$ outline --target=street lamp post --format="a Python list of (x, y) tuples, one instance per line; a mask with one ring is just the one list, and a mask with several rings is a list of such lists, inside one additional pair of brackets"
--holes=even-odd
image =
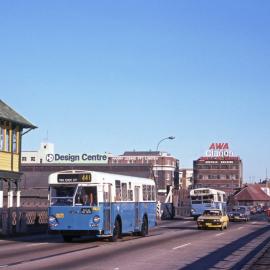
[[(165, 140), (172, 140), (176, 138), (174, 136), (170, 136), (168, 137), (162, 138), (158, 143), (156, 149), (156, 151), (158, 151), (160, 143), (164, 141)], [(165, 165), (161, 164), (161, 169), (158, 170), (161, 170), (162, 174), (161, 178), (164, 178), (164, 183), (166, 189), (166, 180), (163, 174), (163, 166)], [(167, 201), (168, 199), (169, 198), (168, 196), (170, 196), (170, 197), (172, 201), (172, 197), (168, 194), (167, 195), (167, 196), (168, 198), (165, 198), (164, 202), (169, 202)], [(157, 185), (158, 187), (158, 183), (156, 183)], [(159, 176), (158, 177), (159, 179)], [(171, 191), (171, 188), (170, 189)], [(157, 190), (158, 192), (158, 189)], [(160, 204), (160, 201), (159, 202)]]
[(159, 141), (157, 145), (156, 151), (158, 151), (159, 146), (162, 141), (167, 140), (172, 140), (176, 138), (174, 136), (170, 136), (165, 138), (164, 138)]

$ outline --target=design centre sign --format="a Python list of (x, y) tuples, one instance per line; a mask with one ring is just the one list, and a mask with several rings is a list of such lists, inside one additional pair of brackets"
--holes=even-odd
[(209, 157), (230, 157), (234, 156), (234, 154), (229, 148), (229, 144), (227, 143), (212, 143), (209, 148), (206, 152), (206, 156)]
[(108, 163), (108, 156), (105, 154), (90, 154), (85, 153), (81, 154), (47, 154), (44, 161), (46, 163)]

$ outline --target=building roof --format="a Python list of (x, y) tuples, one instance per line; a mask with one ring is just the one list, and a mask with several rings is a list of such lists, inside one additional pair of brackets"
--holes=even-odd
[(171, 155), (169, 153), (161, 151), (153, 151), (149, 150), (151, 151), (128, 151), (124, 152), (124, 154), (119, 156), (156, 156), (167, 157), (171, 157)]
[(156, 156), (160, 155), (160, 152), (158, 151), (127, 151), (121, 156)]
[(27, 120), (22, 116), (15, 111), (1, 100), (0, 101), (0, 119), (8, 121), (10, 121), (17, 124), (23, 128), (33, 128), (31, 129), (38, 128), (35, 126)]
[(235, 195), (234, 194), (234, 199), (238, 201), (270, 201), (270, 196), (269, 196), (261, 189), (260, 185), (256, 184), (249, 184), (241, 190)]

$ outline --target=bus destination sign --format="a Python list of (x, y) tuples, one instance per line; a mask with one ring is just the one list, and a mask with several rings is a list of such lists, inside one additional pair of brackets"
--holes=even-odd
[(91, 182), (91, 174), (89, 173), (85, 173), (87, 174), (58, 174), (58, 178), (57, 179), (58, 183), (69, 183), (86, 182)]

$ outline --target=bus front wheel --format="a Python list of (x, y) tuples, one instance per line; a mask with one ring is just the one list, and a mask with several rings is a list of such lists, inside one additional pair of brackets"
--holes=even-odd
[(62, 235), (64, 242), (72, 242), (73, 238), (73, 236), (67, 235)]

